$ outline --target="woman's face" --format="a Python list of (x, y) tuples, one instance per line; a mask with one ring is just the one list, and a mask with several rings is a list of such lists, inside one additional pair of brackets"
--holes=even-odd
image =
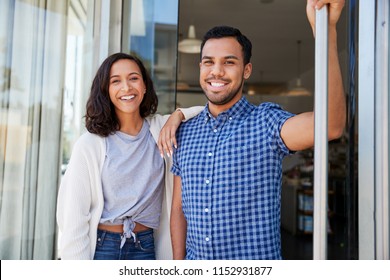
[(146, 92), (146, 89), (140, 69), (134, 61), (129, 59), (121, 59), (114, 63), (111, 68), (109, 86), (109, 94), (111, 102), (114, 104), (116, 113), (119, 119), (122, 115), (135, 114), (140, 115), (140, 105)]

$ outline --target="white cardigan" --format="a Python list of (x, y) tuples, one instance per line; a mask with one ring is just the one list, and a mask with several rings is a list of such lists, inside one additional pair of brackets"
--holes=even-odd
[[(92, 133), (86, 132), (77, 141), (74, 146), (69, 164), (61, 182), (58, 195), (57, 208), (57, 221), (61, 235), (59, 257), (62, 259), (93, 259), (95, 251), (97, 234), (97, 229), (103, 209), (104, 203), (101, 179), (101, 174), (106, 152), (105, 138)], [(172, 252), (169, 225), (173, 186), (173, 176), (170, 172), (170, 168), (172, 163), (170, 158), (164, 157), (165, 161), (165, 188), (159, 229), (155, 231), (156, 259), (172, 259)], [(170, 115), (155, 115), (146, 119), (150, 125), (150, 131), (156, 143), (161, 129)], [(180, 109), (187, 120), (197, 115), (204, 108), (199, 106), (186, 109)]]

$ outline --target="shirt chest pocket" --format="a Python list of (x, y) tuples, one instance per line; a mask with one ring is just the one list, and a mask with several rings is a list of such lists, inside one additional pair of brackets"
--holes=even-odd
[(221, 147), (221, 150), (217, 153), (219, 156), (218, 162), (222, 164), (221, 168), (228, 174), (234, 178), (238, 180), (244, 179), (244, 177), (248, 178), (256, 175), (261, 159), (262, 148), (256, 139), (250, 141), (250, 140), (239, 142), (234, 145), (226, 145), (225, 147)]

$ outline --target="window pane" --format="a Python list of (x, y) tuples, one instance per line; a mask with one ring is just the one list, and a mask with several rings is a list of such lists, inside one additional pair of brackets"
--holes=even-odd
[(122, 51), (133, 54), (140, 58), (150, 72), (159, 100), (158, 112), (163, 114), (172, 112), (175, 108), (175, 92), (176, 70), (177, 19), (178, 7), (178, 0), (161, 1), (145, 0), (125, 0), (123, 4), (123, 16)]
[(94, 1), (82, 0), (83, 1), (71, 0), (69, 7), (69, 12), (67, 24), (68, 28), (66, 50), (65, 77), (63, 112), (63, 134), (62, 139), (63, 143), (62, 158), (62, 172), (66, 170), (66, 165), (70, 157), (71, 151), (73, 144), (85, 129), (83, 118), (85, 111), (85, 106), (89, 93), (93, 71), (93, 50), (92, 46), (93, 42), (93, 21)]
[(66, 35), (66, 24), (67, 2), (48, 0), (46, 1), (0, 1), (0, 38), (1, 46), (0, 57), (1, 77), (0, 101), (0, 210), (0, 259), (53, 259), (55, 235), (55, 210), (59, 165), (61, 122), (62, 95), (64, 84), (64, 70)]

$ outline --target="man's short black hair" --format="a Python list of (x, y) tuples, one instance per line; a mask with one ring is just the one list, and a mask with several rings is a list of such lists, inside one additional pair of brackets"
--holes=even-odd
[(242, 47), (243, 54), (244, 60), (244, 65), (248, 64), (250, 62), (251, 56), (252, 45), (250, 41), (246, 36), (241, 33), (239, 29), (233, 27), (227, 26), (217, 26), (207, 31), (203, 38), (203, 40), (201, 46), (201, 56), (202, 54), (203, 48), (207, 40), (212, 39), (216, 39), (228, 37), (234, 37)]

